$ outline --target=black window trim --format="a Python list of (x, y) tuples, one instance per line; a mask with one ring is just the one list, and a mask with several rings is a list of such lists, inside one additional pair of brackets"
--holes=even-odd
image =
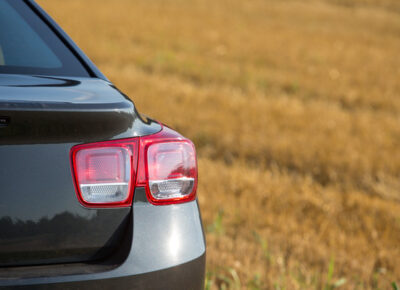
[(87, 71), (91, 78), (92, 77), (99, 78), (109, 82), (109, 81), (100, 71), (94, 64), (83, 52), (72, 40), (61, 28), (34, 0), (23, 0), (29, 7), (55, 34), (72, 53), (79, 61)]

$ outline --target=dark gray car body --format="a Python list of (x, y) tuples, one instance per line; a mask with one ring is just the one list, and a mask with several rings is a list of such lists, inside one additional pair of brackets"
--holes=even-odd
[(139, 115), (132, 101), (107, 80), (104, 76), (45, 12), (32, 1), (22, 1), (31, 9), (50, 27), (86, 68), (91, 77), (32, 76), (0, 73), (0, 288), (53, 289), (110, 289), (114, 287), (125, 289), (202, 289), (204, 284), (205, 262), (205, 243), (200, 214), (197, 201), (171, 205), (156, 206), (147, 201), (144, 188), (135, 188), (133, 207), (117, 208), (87, 208), (81, 205), (76, 197), (70, 162), (70, 151), (73, 145), (85, 143), (150, 135), (161, 131), (161, 124)]

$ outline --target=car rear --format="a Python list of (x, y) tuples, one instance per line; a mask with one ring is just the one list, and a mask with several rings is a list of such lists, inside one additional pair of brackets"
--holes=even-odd
[(204, 284), (205, 258), (205, 243), (196, 195), (197, 183), (197, 165), (195, 149), (192, 142), (171, 129), (139, 114), (131, 100), (110, 83), (52, 20), (33, 1), (11, 0), (0, 0), (0, 248), (0, 288), (53, 289), (110, 289), (117, 286), (126, 289), (202, 289)]

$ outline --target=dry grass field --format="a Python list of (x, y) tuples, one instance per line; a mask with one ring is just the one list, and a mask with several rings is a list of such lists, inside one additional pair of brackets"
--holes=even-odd
[(400, 0), (134, 0), (67, 0), (39, 0), (40, 4), (54, 17), (107, 76), (123, 91), (133, 99), (139, 111), (162, 121), (194, 140), (199, 153), (200, 181), (198, 193), (207, 235), (207, 289), (391, 289), (400, 283)]

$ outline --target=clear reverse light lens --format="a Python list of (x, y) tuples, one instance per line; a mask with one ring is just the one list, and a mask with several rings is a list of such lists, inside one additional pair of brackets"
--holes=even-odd
[(187, 178), (183, 177), (185, 178), (180, 178), (169, 180), (153, 181), (149, 181), (150, 190), (153, 196), (158, 199), (166, 199), (177, 198), (188, 195), (192, 192), (194, 185), (194, 178)]

